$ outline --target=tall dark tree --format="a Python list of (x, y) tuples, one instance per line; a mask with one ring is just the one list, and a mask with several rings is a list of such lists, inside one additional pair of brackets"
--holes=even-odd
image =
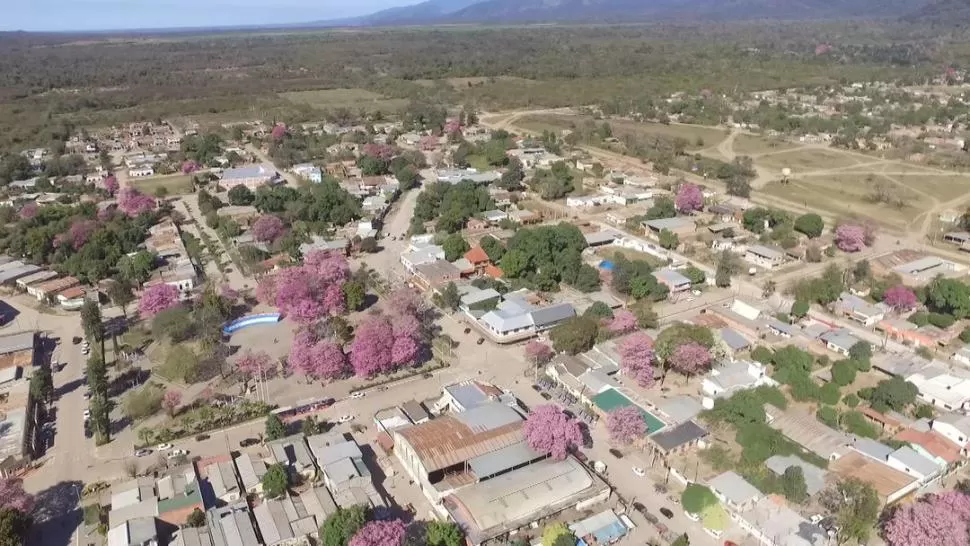
[(87, 300), (83, 305), (80, 312), (82, 325), (85, 335), (89, 340), (100, 344), (101, 348), (101, 354), (104, 355), (104, 337), (105, 331), (100, 306), (95, 301)]

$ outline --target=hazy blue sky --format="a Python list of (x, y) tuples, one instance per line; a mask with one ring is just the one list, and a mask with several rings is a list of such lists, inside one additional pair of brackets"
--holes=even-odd
[(329, 19), (362, 15), (385, 8), (416, 3), (421, 0), (1, 0), (0, 5), (0, 30), (51, 30), (56, 31), (151, 28), (287, 23)]

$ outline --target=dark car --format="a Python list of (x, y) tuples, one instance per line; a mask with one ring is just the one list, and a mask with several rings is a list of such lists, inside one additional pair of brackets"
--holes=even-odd
[(469, 334), (471, 332), (471, 328), (470, 327), (466, 327), (464, 330), (465, 335), (466, 334)]
[(660, 513), (665, 517), (668, 519), (672, 519), (674, 517), (674, 513), (669, 509), (665, 507), (659, 509)]
[(259, 444), (259, 440), (255, 438), (246, 438), (240, 442), (240, 447), (244, 448)]
[(537, 392), (541, 392), (541, 386), (540, 388), (537, 384), (533, 384), (532, 383), (531, 388)]
[(82, 338), (77, 336), (74, 336), (72, 339), (72, 344), (77, 345), (81, 343), (82, 342)]
[(211, 437), (207, 434), (200, 434), (194, 437), (196, 441), (202, 441), (207, 440)]
[(609, 451), (611, 455), (618, 459), (622, 459), (623, 458), (623, 454), (618, 450), (614, 448), (610, 448)]
[(540, 394), (544, 400), (549, 400), (551, 399), (551, 395), (549, 393), (545, 392), (541, 392)]
[(476, 342), (477, 345), (480, 345), (484, 343), (485, 339), (482, 337), (480, 337)]

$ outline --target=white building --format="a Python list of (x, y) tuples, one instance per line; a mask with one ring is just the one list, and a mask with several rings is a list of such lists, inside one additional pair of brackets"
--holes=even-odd
[(953, 413), (944, 413), (931, 422), (931, 429), (941, 434), (950, 441), (958, 446), (961, 450), (967, 447), (970, 442), (970, 416)]
[(743, 256), (745, 261), (762, 268), (770, 270), (785, 263), (786, 256), (783, 251), (761, 245), (750, 245), (746, 250)]
[(732, 362), (722, 362), (711, 370), (708, 376), (702, 380), (702, 392), (707, 396), (715, 398), (727, 397), (738, 391), (755, 388), (764, 385), (773, 385), (778, 384), (768, 376), (764, 365), (755, 361), (740, 360)]

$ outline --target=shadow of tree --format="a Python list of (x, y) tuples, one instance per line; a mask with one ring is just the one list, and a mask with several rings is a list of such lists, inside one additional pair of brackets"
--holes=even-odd
[(35, 508), (32, 515), (34, 523), (29, 533), (26, 544), (30, 546), (56, 546), (72, 544), (71, 537), (75, 529), (81, 525), (83, 520), (81, 508), (78, 501), (78, 496), (84, 487), (80, 481), (73, 480), (61, 482), (35, 495)]

